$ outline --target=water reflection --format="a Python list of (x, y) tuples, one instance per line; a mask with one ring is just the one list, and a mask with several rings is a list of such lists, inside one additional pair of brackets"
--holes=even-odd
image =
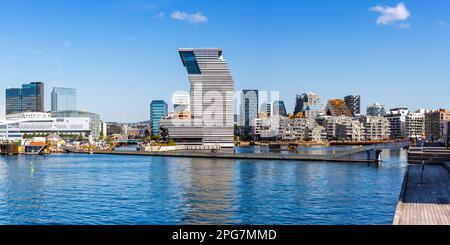
[(0, 223), (5, 224), (388, 224), (392, 221), (406, 163), (404, 151), (384, 151), (383, 156), (384, 162), (378, 167), (372, 164), (312, 162), (298, 162), (177, 158), (133, 156), (83, 155), (60, 154), (43, 157), (36, 156), (0, 157)]

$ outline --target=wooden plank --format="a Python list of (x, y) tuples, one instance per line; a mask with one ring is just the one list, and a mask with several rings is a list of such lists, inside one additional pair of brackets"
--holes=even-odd
[(409, 165), (405, 174), (405, 178), (395, 216), (393, 224), (418, 225), (450, 225), (450, 175), (443, 165), (425, 165), (425, 169), (423, 175), (423, 183), (420, 183), (421, 165)]

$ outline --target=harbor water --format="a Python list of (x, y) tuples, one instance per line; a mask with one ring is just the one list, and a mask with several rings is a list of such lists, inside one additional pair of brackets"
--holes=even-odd
[(46, 156), (16, 156), (0, 157), (0, 224), (224, 224), (391, 224), (394, 214), (406, 166), (406, 152), (402, 150), (383, 151), (383, 162), (378, 166), (374, 164), (313, 162), (209, 159), (133, 156), (69, 154), (54, 154)]

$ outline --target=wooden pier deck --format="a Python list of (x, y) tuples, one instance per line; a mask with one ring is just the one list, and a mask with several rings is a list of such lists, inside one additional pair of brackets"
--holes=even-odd
[(421, 175), (422, 165), (409, 165), (406, 173), (395, 215), (393, 222), (394, 225), (450, 225), (450, 174), (444, 165), (424, 165), (424, 170), (421, 183)]

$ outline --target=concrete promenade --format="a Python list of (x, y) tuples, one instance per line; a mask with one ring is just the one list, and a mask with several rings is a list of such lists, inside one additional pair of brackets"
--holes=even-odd
[[(150, 152), (128, 151), (95, 151), (91, 153), (95, 154), (124, 155), (148, 156), (169, 157), (205, 158), (230, 159), (265, 160), (273, 160), (296, 161), (317, 161), (340, 162), (369, 163), (376, 163), (377, 159), (353, 159), (344, 155), (349, 155), (368, 150), (362, 147), (360, 151), (354, 150), (350, 152), (341, 152), (338, 154), (325, 155), (303, 154), (291, 154), (269, 153), (244, 153), (222, 152), (201, 152), (197, 151), (193, 152), (184, 151), (176, 152)], [(90, 152), (71, 152), (74, 153), (79, 153), (90, 154)]]

